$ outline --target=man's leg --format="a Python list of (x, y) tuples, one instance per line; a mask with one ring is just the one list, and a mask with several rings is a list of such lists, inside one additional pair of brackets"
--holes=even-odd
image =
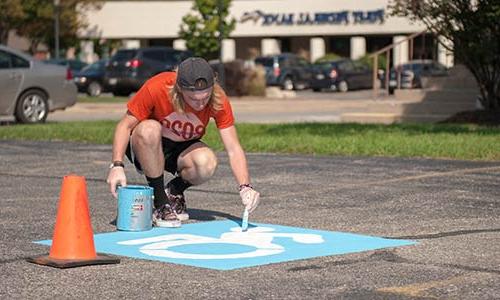
[(154, 190), (154, 204), (155, 208), (159, 208), (168, 203), (166, 194), (164, 190), (164, 155), (162, 150), (161, 137), (161, 126), (159, 122), (152, 120), (146, 120), (139, 123), (133, 130), (131, 140), (133, 150), (136, 157), (139, 161), (149, 186), (151, 186)]
[(177, 215), (180, 220), (187, 220), (189, 217), (186, 210), (186, 206), (183, 192), (192, 185), (198, 185), (206, 181), (212, 177), (216, 169), (217, 164), (217, 160), (216, 156), (212, 150), (208, 148), (203, 142), (197, 142), (186, 149), (182, 152), (177, 159), (178, 176), (173, 179), (167, 184), (167, 188), (170, 198), (174, 199), (174, 209)]
[(131, 139), (132, 147), (136, 157), (139, 161), (143, 172), (146, 177), (149, 186), (153, 188), (154, 192), (154, 203), (155, 209), (153, 213), (153, 221), (155, 226), (164, 227), (180, 227), (181, 223), (171, 206), (165, 191), (164, 180), (164, 157), (162, 145), (161, 126), (159, 122), (152, 120), (145, 120), (140, 123), (134, 128)]
[(202, 142), (199, 142), (192, 145), (182, 152), (178, 159), (178, 168), (181, 178), (193, 185), (198, 185), (210, 179), (213, 175), (217, 166), (217, 160), (216, 156), (212, 150)]

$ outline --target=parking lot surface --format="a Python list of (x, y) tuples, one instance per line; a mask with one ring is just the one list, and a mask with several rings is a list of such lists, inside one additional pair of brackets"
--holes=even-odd
[[(52, 237), (63, 175), (72, 174), (86, 176), (93, 233), (114, 232), (117, 204), (110, 194), (105, 182), (112, 146), (62, 142), (33, 142), (1, 141), (0, 146), (0, 185), (2, 192), (0, 211), (1, 244), (0, 249), (0, 298), (7, 299), (336, 299), (498, 299), (500, 291), (500, 163), (421, 159), (349, 157), (332, 157), (251, 153), (248, 158), (255, 187), (262, 193), (262, 203), (251, 217), (252, 222), (416, 240), (416, 245), (343, 255), (329, 256), (223, 271), (121, 257), (121, 264), (75, 268), (62, 270), (28, 263), (24, 258), (48, 253), (49, 248), (31, 242)], [(220, 152), (218, 169), (215, 176), (209, 183), (191, 188), (186, 194), (188, 207), (193, 223), (240, 218), (242, 208), (226, 156)], [(144, 180), (128, 164), (126, 170), (130, 184), (145, 184)]]

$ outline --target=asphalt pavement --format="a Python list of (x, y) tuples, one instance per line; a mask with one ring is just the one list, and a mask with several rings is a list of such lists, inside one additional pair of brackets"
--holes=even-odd
[[(63, 176), (74, 173), (86, 177), (91, 217), (94, 233), (113, 232), (117, 206), (105, 183), (111, 152), (111, 146), (63, 142), (36, 142), (0, 141), (0, 185), (2, 192), (0, 211), (1, 244), (0, 249), (0, 299), (305, 299), (498, 299), (500, 295), (500, 162), (486, 162), (368, 157), (333, 157), (255, 153), (247, 154), (255, 188), (262, 192), (262, 203), (251, 217), (253, 222), (416, 240), (416, 245), (286, 262), (227, 271), (222, 271), (121, 257), (121, 264), (75, 268), (62, 270), (28, 263), (24, 258), (48, 253), (48, 247), (32, 243), (36, 240), (51, 239)], [(239, 218), (242, 209), (225, 153), (218, 153), (220, 165), (213, 179), (206, 184), (191, 188), (186, 194), (192, 223)], [(126, 169), (130, 183), (144, 184), (144, 180), (128, 165)]]

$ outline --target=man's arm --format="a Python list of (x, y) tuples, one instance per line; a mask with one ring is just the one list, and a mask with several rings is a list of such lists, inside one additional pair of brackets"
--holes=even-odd
[(240, 144), (235, 127), (231, 126), (224, 129), (219, 130), (220, 135), (225, 148), (228, 155), (231, 168), (238, 184), (239, 185), (246, 184), (250, 184), (250, 180), (248, 170), (246, 158), (245, 154)]
[[(120, 121), (117, 125), (115, 130), (113, 143), (112, 158), (112, 162), (119, 161), (123, 161), (124, 157), (129, 141), (131, 132), (140, 121), (128, 112)], [(117, 185), (126, 186), (126, 178), (124, 170), (122, 167), (114, 167), (110, 169), (108, 176), (107, 182), (110, 186), (110, 190), (114, 197), (117, 197), (116, 191)]]
[(242, 202), (245, 206), (248, 212), (253, 212), (259, 203), (260, 199), (260, 194), (256, 191), (253, 188), (250, 184), (250, 178), (245, 154), (240, 144), (235, 127), (231, 126), (227, 128), (219, 130), (219, 132), (229, 158), (230, 165), (234, 175), (240, 187), (240, 194)]

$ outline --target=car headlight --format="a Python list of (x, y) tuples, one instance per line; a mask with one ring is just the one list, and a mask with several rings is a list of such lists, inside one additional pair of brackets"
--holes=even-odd
[(75, 77), (74, 80), (75, 82), (80, 83), (84, 83), (88, 80), (87, 79), (86, 77)]

